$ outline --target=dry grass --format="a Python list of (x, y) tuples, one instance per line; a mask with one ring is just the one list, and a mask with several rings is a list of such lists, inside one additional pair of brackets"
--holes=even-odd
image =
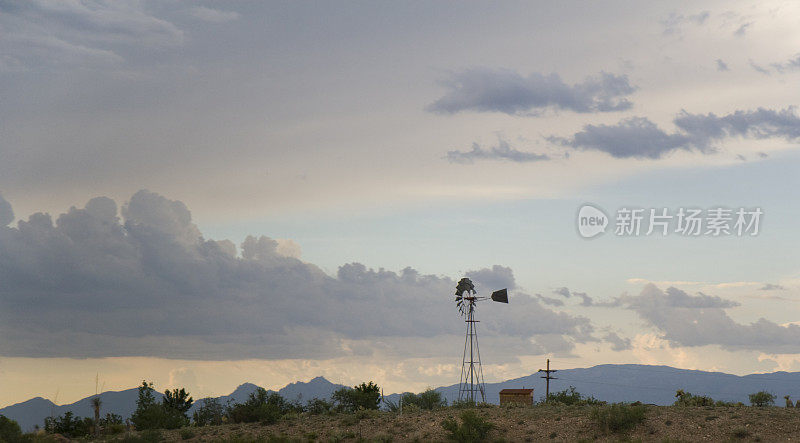
[[(478, 414), (496, 425), (489, 435), (489, 441), (617, 441), (624, 439), (647, 441), (780, 441), (800, 439), (800, 409), (735, 407), (669, 407), (647, 406), (644, 421), (625, 434), (607, 434), (591, 418), (592, 406), (543, 406), (507, 408), (495, 407), (478, 408)], [(461, 410), (445, 409), (437, 411), (422, 411), (400, 415), (387, 412), (377, 412), (356, 420), (352, 414), (312, 416), (299, 415), (271, 425), (251, 424), (238, 424), (192, 428), (192, 438), (184, 439), (189, 433), (176, 430), (161, 433), (166, 441), (218, 441), (241, 442), (266, 441), (326, 442), (335, 441), (446, 441), (447, 433), (441, 426), (442, 420), (459, 417)]]

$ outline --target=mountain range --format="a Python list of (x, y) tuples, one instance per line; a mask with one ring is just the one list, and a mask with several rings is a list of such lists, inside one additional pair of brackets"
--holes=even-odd
[[(561, 391), (573, 385), (581, 394), (610, 402), (627, 402), (634, 401), (662, 405), (668, 405), (674, 403), (676, 390), (680, 389), (699, 395), (707, 395), (717, 400), (748, 403), (748, 394), (764, 390), (771, 392), (777, 396), (781, 405), (783, 395), (789, 395), (796, 400), (800, 399), (800, 372), (779, 372), (741, 376), (723, 373), (681, 369), (665, 366), (637, 365), (613, 365), (609, 364), (585, 368), (559, 370), (550, 384), (551, 392)], [(91, 400), (94, 395), (70, 404), (57, 405), (47, 399), (39, 397), (0, 409), (0, 414), (17, 421), (24, 430), (31, 430), (37, 425), (42, 426), (45, 417), (61, 415), (68, 411), (78, 416), (92, 416)], [(276, 392), (288, 400), (304, 402), (314, 398), (328, 399), (334, 391), (344, 386), (330, 382), (321, 376), (306, 382), (291, 383)], [(544, 398), (545, 382), (537, 372), (527, 376), (496, 383), (486, 383), (486, 402), (498, 403), (500, 390), (508, 388), (534, 388), (535, 398)], [(122, 391), (110, 391), (99, 394), (102, 402), (102, 416), (109, 412), (128, 417), (133, 413), (138, 394), (137, 387)], [(243, 402), (258, 386), (245, 382), (230, 394), (217, 398), (222, 404)], [(450, 403), (458, 398), (458, 383), (453, 385), (436, 388)], [(396, 403), (401, 393), (386, 395), (386, 400)], [(197, 401), (190, 412), (199, 407), (202, 401)]]

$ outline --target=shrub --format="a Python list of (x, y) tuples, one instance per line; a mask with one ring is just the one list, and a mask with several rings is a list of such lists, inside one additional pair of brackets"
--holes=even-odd
[(552, 404), (554, 403), (566, 405), (601, 405), (606, 403), (596, 399), (593, 396), (585, 397), (578, 392), (574, 386), (570, 386), (569, 388), (559, 392), (551, 393), (547, 398), (547, 402)]
[(295, 406), (285, 401), (282, 396), (276, 393), (269, 393), (262, 388), (258, 388), (255, 392), (251, 393), (247, 401), (242, 404), (236, 404), (229, 408), (227, 414), (230, 420), (236, 423), (251, 422), (260, 422), (264, 424), (273, 424), (283, 415), (294, 410)]
[(420, 409), (427, 410), (432, 410), (447, 406), (447, 402), (443, 398), (441, 393), (430, 388), (418, 394), (410, 393), (404, 393), (402, 396), (403, 409), (405, 410), (407, 406), (416, 406)]
[(181, 410), (168, 406), (164, 403), (160, 404), (156, 402), (154, 393), (153, 384), (143, 381), (138, 392), (137, 407), (131, 417), (131, 421), (137, 430), (158, 429), (174, 429), (188, 425), (188, 419)]
[(48, 433), (57, 433), (72, 438), (84, 437), (90, 435), (93, 428), (93, 423), (91, 418), (82, 418), (78, 416), (74, 416), (71, 411), (66, 411), (63, 416), (55, 417), (49, 417), (45, 418), (45, 431)]
[(377, 409), (380, 401), (380, 388), (371, 381), (368, 383), (363, 383), (353, 388), (342, 388), (334, 392), (331, 399), (336, 403), (338, 409), (351, 412), (361, 409)]
[(194, 430), (191, 430), (193, 429), (187, 427), (182, 429), (181, 428), (180, 435), (183, 440), (188, 440), (194, 438), (195, 434)]
[(224, 408), (218, 399), (209, 397), (201, 400), (200, 404), (193, 414), (193, 420), (196, 426), (218, 425), (222, 424), (225, 413)]
[(749, 395), (749, 400), (752, 406), (760, 407), (764, 407), (773, 405), (776, 397), (775, 395), (766, 391), (761, 391)]
[(0, 441), (11, 443), (16, 443), (22, 441), (22, 434), (20, 426), (17, 422), (2, 415), (0, 415)]
[(315, 415), (325, 414), (331, 412), (334, 406), (333, 403), (323, 399), (315, 398), (308, 401), (306, 407), (306, 409), (310, 414)]
[(612, 432), (616, 433), (630, 430), (645, 420), (645, 408), (642, 404), (634, 405), (618, 403), (609, 406), (598, 406), (594, 408), (591, 413), (591, 419), (605, 432)]
[(162, 401), (162, 405), (166, 408), (174, 409), (185, 416), (191, 407), (193, 402), (192, 397), (186, 392), (184, 388), (179, 389), (181, 390), (175, 389), (165, 391)]
[(496, 425), (479, 416), (475, 410), (469, 409), (462, 412), (460, 416), (461, 420), (461, 425), (454, 419), (450, 418), (443, 421), (441, 425), (448, 434), (448, 438), (455, 441), (464, 442), (478, 442), (483, 441), (487, 438), (488, 434)]

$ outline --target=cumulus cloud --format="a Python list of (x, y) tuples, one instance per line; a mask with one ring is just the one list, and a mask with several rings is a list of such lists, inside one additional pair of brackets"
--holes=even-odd
[(800, 54), (797, 55), (790, 59), (784, 62), (778, 63), (772, 63), (771, 66), (775, 68), (778, 72), (782, 73), (800, 68)]
[(744, 23), (737, 28), (734, 32), (733, 35), (739, 37), (743, 37), (746, 33), (749, 27), (752, 26), (753, 22), (746, 22), (748, 23)]
[(499, 112), (511, 115), (536, 115), (547, 109), (560, 110), (568, 110), (581, 113), (621, 111), (631, 108), (632, 103), (626, 98), (637, 89), (630, 84), (626, 75), (618, 75), (602, 72), (596, 76), (588, 77), (582, 82), (571, 85), (566, 84), (556, 73), (548, 75), (533, 73), (526, 77), (512, 70), (500, 69), (475, 68), (452, 75), (442, 83), (448, 92), (426, 108), (433, 113), (452, 114), (464, 111), (483, 112)]
[(537, 294), (534, 296), (544, 304), (546, 305), (557, 306), (562, 306), (565, 304), (562, 300), (555, 298), (543, 296), (541, 294)]
[(716, 59), (716, 67), (718, 71), (728, 71), (730, 70), (728, 66), (724, 61), (720, 59)]
[(485, 268), (478, 270), (470, 271), (466, 272), (466, 276), (476, 283), (477, 288), (492, 291), (505, 288), (512, 290), (516, 289), (515, 277), (511, 268), (493, 264), (492, 268)]
[[(581, 299), (580, 305), (587, 307), (591, 306), (595, 306), (593, 298), (589, 296), (584, 292), (579, 292), (571, 291), (566, 287), (561, 287), (554, 290), (553, 293), (561, 296), (567, 298), (576, 297)], [(564, 303), (557, 299), (549, 299), (559, 302), (559, 306)], [(607, 306), (607, 304), (602, 304), (603, 306)]]
[(9, 202), (7, 202), (0, 194), (0, 228), (9, 225), (14, 219), (14, 215), (12, 207)]
[(448, 151), (445, 158), (452, 163), (472, 163), (476, 160), (504, 160), (521, 163), (549, 160), (548, 155), (522, 151), (511, 148), (506, 141), (502, 139), (498, 141), (498, 145), (489, 149), (483, 149), (477, 143), (473, 143), (471, 151), (462, 151), (456, 150)]
[(693, 24), (701, 27), (706, 22), (710, 15), (709, 11), (703, 11), (699, 13), (686, 16), (687, 15), (680, 14), (673, 12), (659, 21), (664, 28), (663, 32), (665, 35), (680, 34), (683, 24)]
[(631, 340), (628, 338), (624, 338), (620, 337), (616, 332), (610, 332), (603, 337), (604, 341), (608, 342), (612, 345), (611, 349), (615, 351), (622, 351), (632, 349)]
[(678, 130), (670, 134), (663, 130), (646, 118), (634, 117), (623, 120), (615, 125), (585, 125), (582, 131), (575, 133), (571, 138), (547, 137), (550, 142), (582, 150), (595, 150), (605, 152), (617, 158), (657, 159), (676, 150), (696, 151), (706, 154), (717, 152), (715, 144), (730, 138), (739, 137), (753, 139), (782, 138), (788, 141), (794, 141), (800, 138), (800, 118), (796, 115), (794, 106), (780, 110), (775, 110), (760, 108), (753, 110), (738, 110), (730, 114), (719, 116), (712, 113), (704, 114), (692, 114), (682, 110), (672, 121)]
[[(410, 267), (398, 272), (371, 269), (360, 263), (343, 264), (334, 277), (314, 266), (280, 252), (281, 243), (268, 237), (247, 236), (238, 253), (232, 242), (206, 239), (192, 222), (190, 211), (184, 204), (147, 191), (139, 191), (119, 211), (115, 201), (105, 197), (92, 198), (82, 209), (74, 207), (54, 220), (49, 214), (37, 213), (11, 227), (0, 228), (0, 356), (59, 357), (151, 356), (194, 359), (290, 358), (322, 358), (349, 355), (368, 355), (376, 349), (409, 355), (440, 354), (451, 343), (450, 336), (460, 336), (463, 325), (451, 300), (456, 281), (449, 278), (421, 274)], [(515, 293), (512, 297), (513, 309), (496, 303), (481, 316), (482, 341), (503, 340), (510, 352), (536, 349), (545, 352), (568, 352), (573, 343), (594, 340), (592, 323), (586, 318), (552, 311), (531, 296)], [(466, 273), (482, 285), (516, 288), (512, 269), (498, 265)]]
[(763, 318), (749, 324), (738, 323), (729, 317), (725, 309), (735, 307), (739, 303), (704, 294), (691, 295), (675, 288), (669, 288), (664, 292), (654, 285), (648, 284), (638, 296), (620, 296), (620, 304), (634, 311), (645, 320), (662, 332), (664, 338), (677, 345), (690, 346), (718, 345), (729, 350), (755, 350), (778, 353), (796, 353), (796, 344), (800, 338), (800, 326), (792, 324), (780, 325)]

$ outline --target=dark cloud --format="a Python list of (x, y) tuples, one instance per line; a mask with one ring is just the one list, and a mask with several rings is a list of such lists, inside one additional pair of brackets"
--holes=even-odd
[(612, 344), (612, 350), (617, 351), (621, 351), (628, 350), (632, 348), (631, 344), (631, 340), (628, 338), (623, 338), (614, 332), (610, 332), (603, 337), (603, 340)]
[(728, 66), (724, 61), (720, 59), (716, 59), (716, 66), (718, 71), (728, 71), (730, 70)]
[(493, 268), (485, 268), (478, 270), (466, 272), (466, 276), (475, 282), (478, 290), (492, 291), (505, 288), (512, 290), (516, 289), (516, 285), (514, 275), (511, 268), (493, 264)]
[(770, 65), (775, 68), (778, 72), (782, 73), (800, 68), (800, 53), (793, 58), (790, 59), (785, 62), (779, 63), (774, 63)]
[(750, 26), (753, 25), (753, 22), (749, 22), (743, 24), (738, 27), (736, 31), (734, 31), (733, 35), (739, 37), (743, 37)]
[(594, 303), (592, 298), (589, 296), (584, 292), (573, 292), (572, 295), (576, 297), (581, 298), (581, 304), (579, 305), (588, 307), (589, 306), (593, 306)]
[(553, 293), (568, 298), (570, 297), (570, 292), (568, 288), (564, 287), (561, 287), (554, 290), (553, 289)]
[[(32, 357), (94, 357), (138, 355), (195, 359), (288, 358), (319, 358), (370, 353), (376, 349), (409, 355), (440, 354), (450, 335), (460, 335), (463, 325), (451, 298), (456, 282), (448, 278), (421, 274), (409, 267), (397, 273), (353, 263), (343, 265), (333, 277), (313, 265), (279, 253), (278, 241), (265, 237), (248, 237), (242, 244), (240, 254), (231, 242), (205, 239), (191, 220), (191, 213), (184, 204), (147, 191), (139, 191), (119, 212), (115, 201), (101, 196), (91, 200), (81, 209), (74, 207), (54, 220), (47, 214), (37, 213), (11, 227), (0, 228), (0, 355)], [(509, 352), (523, 352), (533, 340), (541, 352), (568, 352), (573, 343), (594, 340), (590, 320), (547, 309), (534, 298), (515, 292), (509, 305), (480, 305), (482, 341), (505, 339)], [(483, 286), (516, 288), (512, 269), (498, 265), (466, 273)], [(0, 209), (0, 218), (8, 220), (11, 209)]]
[[(561, 296), (567, 298), (576, 297), (581, 299), (580, 305), (587, 307), (591, 306), (595, 306), (593, 299), (584, 292), (579, 292), (571, 291), (566, 287), (561, 287), (554, 290), (553, 293)], [(560, 302), (559, 306), (564, 304), (561, 301), (556, 299), (549, 299)]]
[(632, 103), (626, 98), (637, 89), (630, 84), (626, 75), (618, 75), (602, 72), (598, 75), (586, 78), (583, 82), (572, 85), (565, 84), (557, 74), (546, 75), (538, 73), (533, 73), (525, 77), (512, 70), (476, 68), (453, 74), (442, 84), (449, 90), (427, 108), (431, 112), (452, 114), (464, 111), (483, 112), (498, 112), (514, 115), (535, 115), (547, 109), (560, 110), (568, 110), (581, 113), (621, 111), (631, 108)]
[(14, 219), (14, 213), (12, 208), (10, 204), (0, 195), (0, 228), (4, 227), (10, 224)]
[(771, 73), (769, 70), (757, 64), (751, 60), (750, 59), (749, 64), (755, 71), (765, 75), (770, 75)]
[(691, 295), (675, 288), (669, 288), (665, 292), (649, 283), (638, 296), (621, 296), (621, 304), (634, 311), (663, 333), (665, 339), (682, 346), (693, 346), (716, 345), (732, 350), (752, 350), (777, 353), (795, 353), (800, 335), (800, 326), (791, 324), (783, 326), (762, 318), (750, 324), (741, 324), (736, 322), (727, 315), (724, 309), (738, 306), (738, 303), (705, 294)]
[(786, 290), (784, 289), (786, 288), (781, 285), (768, 283), (759, 289), (763, 291), (776, 290)]
[(645, 118), (635, 117), (624, 120), (615, 125), (587, 125), (571, 138), (549, 137), (549, 142), (584, 150), (595, 150), (605, 152), (617, 158), (642, 158), (657, 159), (675, 150), (697, 151), (706, 154), (716, 152), (715, 143), (734, 137), (755, 139), (782, 138), (788, 141), (793, 141), (800, 138), (800, 120), (795, 113), (794, 106), (780, 110), (761, 109), (744, 111), (740, 110), (720, 117), (712, 113), (706, 114), (691, 114), (683, 110), (672, 120), (678, 130), (670, 135)]
[(515, 162), (531, 162), (549, 160), (548, 155), (522, 151), (511, 148), (506, 141), (502, 139), (498, 141), (498, 145), (487, 150), (480, 147), (477, 143), (473, 143), (471, 151), (460, 151), (456, 150), (448, 151), (445, 158), (452, 163), (472, 163), (476, 160), (505, 160)]

